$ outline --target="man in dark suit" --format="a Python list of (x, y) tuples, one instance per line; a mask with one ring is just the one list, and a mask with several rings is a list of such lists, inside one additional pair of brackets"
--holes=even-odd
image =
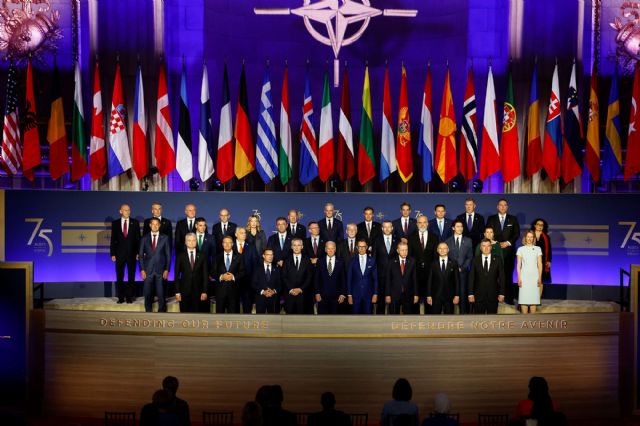
[(460, 287), (459, 282), (459, 266), (457, 262), (448, 256), (449, 252), (449, 248), (446, 243), (442, 242), (437, 245), (438, 256), (434, 261), (431, 268), (427, 289), (427, 304), (431, 306), (431, 314), (454, 314), (454, 305), (459, 304)]
[(444, 204), (437, 204), (434, 209), (435, 217), (428, 222), (428, 231), (438, 236), (439, 242), (446, 241), (452, 234), (452, 223), (450, 219), (446, 218), (446, 208)]
[(320, 257), (324, 254), (325, 242), (320, 236), (319, 226), (317, 222), (310, 222), (308, 225), (309, 237), (303, 240), (304, 242), (303, 253), (306, 257), (310, 259), (312, 264), (315, 266), (319, 257)]
[(376, 304), (378, 300), (378, 274), (375, 260), (371, 256), (367, 255), (368, 247), (365, 240), (358, 240), (357, 245), (358, 255), (353, 257), (347, 269), (347, 285), (348, 303), (353, 306), (353, 314), (372, 314), (372, 306)]
[(254, 269), (252, 280), (252, 286), (255, 293), (256, 307), (256, 313), (279, 313), (280, 309), (280, 305), (279, 301), (281, 286), (281, 268), (278, 268), (273, 261), (274, 258), (273, 249), (269, 248), (265, 248), (262, 255), (262, 261)]
[(216, 313), (239, 313), (239, 284), (244, 277), (245, 273), (244, 262), (241, 255), (233, 250), (234, 239), (230, 236), (225, 236), (222, 241), (222, 251), (217, 255), (214, 270), (214, 275), (217, 281), (215, 290), (216, 306)]
[(170, 247), (173, 242), (173, 229), (172, 224), (170, 220), (162, 216), (163, 208), (160, 203), (154, 202), (151, 206), (152, 217), (145, 219), (143, 226), (143, 235), (148, 235), (151, 231), (150, 224), (151, 218), (158, 218), (161, 222), (159, 230), (160, 233), (167, 236), (169, 239)]
[(474, 252), (475, 252), (476, 248), (482, 239), (485, 228), (485, 221), (484, 217), (476, 212), (476, 204), (474, 198), (467, 198), (465, 201), (465, 212), (458, 215), (456, 219), (458, 219), (462, 221), (464, 228), (463, 235), (471, 239)]
[[(118, 299), (118, 303), (133, 303), (136, 266), (136, 261), (138, 254), (140, 239), (140, 227), (139, 223), (136, 219), (130, 218), (130, 206), (126, 204), (121, 204), (119, 211), (121, 217), (112, 222), (110, 241), (110, 254), (116, 268), (116, 291)], [(126, 283), (124, 281), (124, 274), (126, 266), (128, 279)]]
[(505, 283), (505, 296), (507, 303), (512, 303), (515, 293), (515, 287), (513, 284), (513, 277), (515, 258), (515, 249), (517, 240), (520, 238), (520, 226), (516, 216), (508, 214), (508, 201), (503, 198), (498, 201), (497, 207), (498, 213), (488, 217), (486, 225), (493, 228), (495, 237), (503, 251)]
[(392, 223), (394, 231), (394, 234), (397, 240), (400, 240), (400, 238), (408, 238), (416, 229), (416, 219), (410, 217), (412, 210), (411, 205), (404, 201), (401, 205), (401, 217), (393, 221)]
[(304, 293), (312, 291), (313, 268), (310, 260), (302, 255), (303, 245), (303, 240), (295, 238), (291, 241), (292, 254), (284, 262), (284, 266), (282, 272), (282, 288), (285, 295), (285, 309), (288, 314), (304, 314)]
[(481, 254), (474, 258), (469, 276), (469, 293), (468, 298), (469, 302), (474, 304), (473, 309), (475, 314), (482, 314), (486, 313), (493, 314), (497, 313), (498, 306), (498, 302), (503, 302), (505, 298), (504, 294), (505, 280), (503, 261), (500, 257), (491, 254), (491, 241), (487, 239), (483, 239), (480, 244)]
[[(357, 241), (356, 237), (357, 233), (357, 225), (353, 223), (349, 223), (346, 227), (346, 231), (347, 237), (337, 244), (337, 256), (342, 259), (346, 270), (351, 260), (357, 253), (356, 245)], [(346, 315), (351, 314), (352, 306), (347, 303), (341, 303), (338, 307), (338, 313)], [(369, 249), (371, 252), (371, 247)]]
[(304, 240), (306, 237), (306, 227), (298, 221), (299, 218), (298, 211), (292, 208), (288, 213), (289, 222), (287, 225), (287, 234), (293, 238), (299, 238)]
[(357, 232), (356, 239), (365, 239), (370, 248), (372, 246), (374, 241), (376, 241), (378, 235), (382, 232), (382, 228), (380, 223), (374, 221), (374, 209), (371, 207), (365, 207), (363, 211), (364, 220), (357, 225)]
[(254, 301), (254, 293), (251, 282), (253, 276), (253, 272), (255, 267), (259, 261), (259, 258), (255, 246), (247, 242), (246, 238), (247, 234), (246, 229), (241, 227), (237, 227), (235, 233), (235, 241), (233, 246), (234, 252), (241, 254), (244, 265), (245, 274), (242, 278), (236, 281), (240, 294), (242, 310), (243, 314), (251, 313)]
[(188, 233), (185, 237), (185, 251), (181, 252), (176, 255), (175, 267), (176, 299), (180, 304), (180, 312), (200, 312), (201, 308), (201, 303), (208, 300), (209, 273), (208, 268), (208, 263), (205, 255), (197, 251), (197, 241), (195, 233)]
[[(190, 203), (185, 206), (185, 218), (180, 220), (176, 223), (175, 232), (175, 236), (174, 251), (176, 254), (180, 253), (185, 250), (185, 237), (187, 233), (196, 232), (195, 225), (196, 227), (196, 205)], [(205, 233), (207, 232), (205, 228)]]
[(158, 312), (166, 312), (166, 304), (164, 294), (163, 280), (167, 280), (170, 267), (171, 255), (170, 238), (165, 235), (160, 233), (161, 220), (155, 217), (149, 220), (150, 232), (142, 238), (138, 254), (141, 276), (144, 281), (143, 288), (143, 292), (145, 300), (145, 312), (152, 312), (154, 292), (158, 299), (159, 306)]
[(390, 259), (397, 255), (397, 248), (398, 240), (394, 233), (394, 228), (391, 221), (385, 220), (382, 224), (382, 231), (374, 242), (374, 246), (371, 252), (376, 262), (376, 267), (378, 275), (379, 290), (379, 294), (376, 310), (376, 314), (384, 315), (385, 311), (386, 284), (386, 272)]
[(417, 294), (416, 271), (415, 260), (408, 256), (409, 249), (406, 242), (402, 241), (397, 244), (397, 256), (393, 256), (387, 267), (385, 283), (386, 287), (385, 295), (385, 303), (389, 305), (389, 313), (399, 315), (401, 308), (404, 314), (410, 314), (414, 312), (412, 305), (417, 304), (419, 299)]
[(268, 237), (267, 243), (267, 247), (272, 249), (274, 254), (274, 263), (281, 268), (284, 266), (284, 262), (291, 254), (291, 247), (292, 237), (287, 232), (287, 220), (283, 217), (278, 217), (276, 220), (276, 226), (277, 232)]
[(235, 232), (237, 225), (229, 220), (231, 216), (229, 210), (224, 208), (219, 211), (219, 222), (213, 225), (212, 229), (212, 233), (214, 236), (218, 245), (216, 248), (216, 252), (220, 252), (222, 248), (222, 241), (223, 237), (228, 236), (235, 240)]
[(463, 235), (463, 222), (459, 219), (455, 219), (452, 226), (453, 234), (450, 238), (445, 241), (449, 249), (449, 257), (456, 261), (458, 265), (459, 271), (460, 293), (459, 291), (460, 301), (459, 306), (461, 315), (468, 311), (467, 300), (467, 282), (468, 274), (474, 254), (471, 239)]
[[(417, 231), (409, 237), (409, 255), (415, 259), (417, 268), (418, 296), (421, 298), (426, 297), (427, 287), (430, 271), (433, 260), (436, 255), (436, 250), (438, 242), (438, 238), (435, 234), (428, 232), (428, 219), (426, 215), (420, 215), (417, 220)], [(417, 303), (414, 307), (414, 314), (419, 314), (419, 306)], [(425, 313), (430, 313), (430, 306), (425, 303)]]
[(326, 392), (322, 394), (321, 399), (322, 411), (309, 415), (307, 422), (308, 426), (351, 426), (351, 421), (349, 416), (343, 412), (335, 409), (336, 402), (334, 394), (330, 392)]
[(216, 248), (217, 244), (213, 235), (206, 232), (207, 227), (206, 220), (199, 216), (195, 221), (196, 224), (194, 233), (196, 237), (196, 250), (206, 258), (208, 266), (208, 270), (212, 273), (212, 267), (216, 254)]
[(336, 243), (331, 241), (324, 246), (326, 255), (320, 258), (316, 265), (316, 270), (314, 279), (315, 295), (315, 299), (318, 305), (318, 314), (337, 314), (339, 305), (343, 303), (345, 299), (345, 286), (346, 272), (345, 265), (342, 259), (336, 255)]
[(344, 229), (342, 222), (338, 219), (334, 217), (334, 205), (331, 203), (327, 203), (324, 208), (324, 217), (318, 221), (318, 223), (320, 230), (320, 237), (325, 241), (333, 241), (337, 243), (343, 240)]

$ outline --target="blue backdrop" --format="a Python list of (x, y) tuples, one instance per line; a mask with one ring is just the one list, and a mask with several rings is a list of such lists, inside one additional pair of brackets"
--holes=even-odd
[[(432, 217), (435, 203), (445, 203), (449, 218), (462, 212), (466, 194), (371, 194), (349, 193), (326, 194), (316, 193), (224, 193), (65, 192), (61, 191), (18, 191), (6, 190), (4, 220), (6, 244), (6, 261), (34, 261), (35, 282), (86, 282), (115, 280), (115, 271), (109, 255), (110, 221), (117, 218), (120, 203), (130, 203), (133, 218), (143, 219), (150, 216), (150, 204), (157, 201), (164, 205), (164, 216), (175, 222), (184, 216), (184, 205), (191, 201), (198, 206), (198, 215), (206, 217), (209, 227), (218, 220), (218, 210), (223, 207), (230, 209), (232, 221), (244, 226), (249, 215), (255, 212), (261, 216), (263, 226), (268, 235), (274, 231), (276, 217), (287, 213), (290, 208), (299, 209), (303, 224), (321, 218), (324, 204), (332, 201), (344, 223), (362, 221), (362, 207), (371, 206), (376, 210), (377, 220), (398, 218), (400, 205), (404, 200), (412, 203), (414, 216), (420, 212)], [(524, 231), (536, 217), (543, 217), (549, 222), (554, 249), (552, 275), (555, 283), (577, 284), (618, 285), (620, 268), (630, 269), (628, 265), (639, 262), (640, 246), (640, 196), (624, 194), (582, 195), (508, 195), (510, 205), (509, 212), (517, 216)], [(476, 196), (478, 211), (486, 217), (495, 211), (500, 194), (482, 194)]]

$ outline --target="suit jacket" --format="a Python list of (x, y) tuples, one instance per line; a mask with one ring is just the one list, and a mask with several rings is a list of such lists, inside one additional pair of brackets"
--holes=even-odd
[(347, 295), (353, 296), (354, 300), (358, 300), (362, 298), (369, 300), (374, 294), (377, 295), (379, 290), (378, 285), (378, 273), (375, 259), (368, 255), (364, 274), (363, 275), (360, 266), (359, 255), (354, 255), (349, 264), (347, 270)]
[(337, 242), (337, 246), (336, 255), (342, 258), (344, 262), (345, 266), (348, 265), (351, 259), (357, 252), (356, 246), (356, 242), (354, 240), (354, 249), (352, 254), (349, 245), (349, 239), (345, 237), (345, 239), (338, 243)]
[(299, 265), (297, 270), (295, 267), (293, 253), (284, 262), (282, 273), (282, 289), (284, 294), (295, 288), (300, 288), (304, 292), (312, 290), (311, 288), (313, 275), (313, 266), (308, 258), (301, 256)]
[(291, 247), (292, 237), (287, 234), (285, 238), (284, 245), (284, 249), (281, 249), (280, 242), (280, 237), (278, 232), (268, 237), (267, 243), (267, 247), (273, 250), (274, 256), (273, 263), (277, 264), (279, 261), (284, 260), (291, 256)]
[(128, 220), (128, 228), (127, 237), (125, 238), (122, 230), (121, 217), (112, 222), (110, 242), (110, 255), (122, 260), (133, 258), (138, 254), (140, 242), (140, 227), (139, 223), (136, 219), (130, 218)]
[[(213, 271), (213, 266), (216, 256), (216, 251), (217, 247), (216, 240), (214, 236), (210, 234), (204, 234), (202, 242), (202, 247), (196, 246), (197, 251), (201, 253), (207, 259), (208, 269), (211, 274)], [(197, 233), (196, 236), (197, 239)]]
[(331, 232), (328, 231), (327, 227), (326, 216), (321, 219), (317, 221), (320, 229), (320, 237), (325, 241), (332, 241), (337, 243), (343, 240), (344, 235), (344, 231), (343, 224), (340, 220), (334, 217), (333, 219), (332, 228)]
[(428, 231), (438, 236), (439, 242), (445, 241), (453, 234), (452, 227), (452, 222), (449, 218), (444, 218), (443, 228), (443, 232), (441, 234), (436, 217), (428, 221)]
[[(185, 241), (185, 237), (187, 233), (191, 232), (196, 233), (195, 224), (195, 217), (193, 220), (193, 229), (191, 230), (188, 229), (188, 220), (185, 218), (180, 220), (176, 223), (175, 232), (174, 252), (177, 254), (185, 250), (186, 250)], [(205, 234), (209, 231), (205, 229)]]
[(469, 270), (472, 260), (474, 256), (472, 243), (471, 239), (463, 235), (461, 238), (460, 249), (457, 248), (455, 242), (455, 236), (452, 236), (447, 239), (446, 242), (449, 247), (449, 257), (455, 260), (464, 273)]
[(346, 274), (345, 263), (339, 256), (335, 255), (333, 259), (333, 271), (331, 276), (328, 275), (327, 255), (319, 258), (316, 267), (316, 271), (314, 275), (314, 285), (316, 294), (320, 294), (324, 298), (336, 298), (341, 295), (345, 295), (346, 285), (345, 287)]
[(169, 272), (170, 266), (171, 256), (170, 237), (160, 233), (157, 240), (155, 253), (152, 248), (152, 239), (151, 232), (142, 238), (139, 250), (139, 263), (141, 271), (145, 271), (147, 275), (156, 274), (162, 274), (165, 270)]
[(227, 228), (226, 233), (223, 234), (222, 229), (222, 225), (219, 221), (218, 223), (214, 224), (212, 228), (212, 234), (215, 237), (217, 246), (216, 248), (218, 252), (222, 252), (222, 241), (223, 237), (228, 236), (232, 237), (235, 243), (235, 233), (237, 226), (234, 222), (227, 222)]
[[(165, 217), (161, 217), (161, 224), (159, 230), (160, 234), (166, 235), (169, 239), (170, 247), (173, 243), (173, 229), (171, 221)], [(150, 222), (152, 218), (148, 218), (144, 220), (143, 229), (143, 236), (151, 233)]]
[(220, 285), (219, 277), (224, 273), (229, 272), (233, 274), (235, 279), (235, 283), (238, 284), (245, 276), (245, 269), (243, 255), (240, 254), (232, 250), (231, 255), (231, 260), (229, 270), (226, 269), (225, 260), (226, 253), (223, 251), (217, 254), (214, 264), (213, 273), (211, 274)]
[(293, 238), (299, 238), (304, 240), (306, 238), (307, 230), (306, 232), (306, 227), (299, 222), (296, 222), (296, 233), (292, 234), (290, 226), (290, 224), (287, 225), (287, 234), (288, 234)]
[[(257, 265), (258, 261), (262, 259), (260, 255), (259, 257), (254, 246), (249, 243), (250, 242), (245, 241), (243, 248), (242, 254), (242, 258), (244, 263), (245, 275), (244, 279), (249, 283), (251, 279), (253, 274), (254, 267)], [(234, 252), (238, 253), (237, 247), (237, 243), (234, 243), (233, 248)]]
[(384, 236), (381, 232), (374, 244), (372, 252), (377, 264), (377, 269), (380, 281), (380, 285), (383, 286), (386, 275), (386, 269), (390, 259), (397, 255), (397, 247), (398, 239), (392, 235), (390, 252), (387, 252)]
[(192, 271), (189, 255), (187, 250), (176, 255), (175, 270), (175, 275), (176, 293), (193, 295), (195, 297), (203, 293), (209, 293), (208, 284), (208, 277), (209, 273), (208, 262), (205, 255), (196, 251), (194, 267)]
[(457, 262), (449, 256), (444, 273), (442, 272), (440, 256), (433, 260), (427, 287), (427, 297), (431, 297), (435, 300), (446, 302), (452, 301), (453, 297), (460, 295), (459, 266)]
[(463, 222), (463, 235), (471, 238), (474, 249), (480, 242), (483, 239), (485, 227), (485, 221), (484, 217), (476, 212), (474, 212), (473, 220), (471, 229), (468, 228), (467, 221), (467, 215), (465, 211), (455, 218)]
[(357, 230), (356, 239), (365, 239), (370, 247), (373, 241), (376, 241), (378, 235), (382, 234), (382, 225), (378, 222), (372, 221), (370, 235), (367, 235), (367, 230), (365, 221), (363, 221), (357, 225)]
[(314, 258), (319, 258), (325, 254), (324, 247), (325, 249), (325, 242), (322, 238), (318, 237), (318, 242), (317, 253), (314, 253), (312, 242), (312, 238), (310, 236), (304, 240), (303, 255), (311, 259)]
[(413, 218), (409, 218), (408, 232), (405, 235), (402, 223), (402, 218), (398, 218), (392, 222), (393, 228), (393, 232), (397, 239), (403, 238), (408, 238), (413, 232), (417, 230), (417, 221)]
[(487, 226), (492, 226), (494, 230), (494, 237), (496, 241), (501, 242), (509, 241), (511, 245), (510, 249), (515, 252), (515, 247), (517, 242), (520, 237), (520, 227), (516, 216), (507, 214), (505, 218), (504, 229), (501, 229), (499, 215), (496, 214), (488, 217), (487, 222)]
[(281, 290), (281, 269), (273, 262), (271, 266), (271, 279), (267, 281), (267, 276), (264, 267), (264, 263), (261, 262), (255, 266), (252, 277), (252, 287), (258, 295), (263, 290), (270, 289), (274, 290), (279, 294)]
[(403, 295), (411, 299), (417, 294), (416, 267), (415, 260), (408, 256), (405, 260), (405, 264), (404, 275), (401, 270), (401, 263), (398, 255), (396, 255), (389, 262), (386, 273), (386, 289), (385, 296), (391, 296), (392, 302), (396, 302), (403, 298)]
[[(420, 235), (419, 231), (414, 232), (409, 238), (409, 255), (416, 260), (418, 271), (423, 270), (428, 270), (432, 262), (436, 255), (436, 250), (439, 243), (437, 235), (432, 233), (427, 230), (427, 239), (425, 247), (423, 248), (420, 242)], [(427, 280), (427, 277), (423, 278)]]
[(502, 258), (495, 255), (491, 255), (491, 261), (488, 273), (484, 271), (483, 262), (483, 255), (478, 255), (473, 259), (468, 281), (468, 294), (475, 296), (476, 302), (497, 302), (498, 295), (504, 295), (505, 283), (504, 266)]

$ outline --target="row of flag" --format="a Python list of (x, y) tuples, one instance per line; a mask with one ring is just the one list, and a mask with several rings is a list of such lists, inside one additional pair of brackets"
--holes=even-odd
[[(394, 131), (388, 68), (385, 72), (379, 168), (375, 160), (369, 71), (366, 66), (362, 96), (362, 110), (357, 148), (352, 124), (347, 69), (344, 67), (337, 139), (335, 143), (328, 71), (324, 76), (319, 132), (317, 137), (313, 125), (313, 103), (308, 75), (305, 81), (303, 116), (298, 138), (300, 145), (299, 180), (304, 186), (317, 178), (324, 182), (336, 175), (344, 181), (356, 176), (362, 185), (377, 177), (383, 182), (396, 172), (405, 183), (414, 177), (414, 165), (406, 70), (403, 65), (396, 127)], [(488, 70), (482, 131), (478, 139), (473, 72), (469, 69), (462, 111), (459, 139), (449, 71), (447, 66), (437, 131), (434, 126), (431, 69), (427, 70), (421, 108), (418, 147), (423, 181), (428, 184), (436, 173), (445, 184), (460, 174), (468, 182), (477, 175), (481, 180), (501, 171), (505, 183), (523, 175), (518, 137), (518, 122), (511, 70), (508, 74), (501, 128), (499, 124), (492, 68)], [(57, 65), (54, 65), (50, 116), (47, 133), (50, 154), (49, 171), (53, 180), (69, 172), (74, 182), (89, 173), (93, 180), (113, 177), (132, 169), (139, 180), (149, 173), (150, 157), (141, 68), (137, 67), (131, 149), (127, 129), (127, 113), (124, 100), (120, 67), (117, 63), (108, 126), (104, 129), (99, 66), (96, 62), (94, 73), (93, 104), (88, 156), (80, 69), (77, 63), (74, 72), (75, 86), (71, 141), (71, 165), (68, 158), (68, 145)], [(562, 113), (557, 64), (554, 69), (544, 131), (540, 129), (540, 102), (537, 86), (537, 68), (533, 69), (526, 134), (524, 175), (530, 177), (544, 169), (550, 180), (569, 182), (581, 174), (583, 163), (595, 181), (610, 181), (622, 171), (621, 129), (617, 69), (614, 75), (608, 103), (605, 136), (601, 147), (596, 72), (592, 72), (586, 138), (580, 116), (575, 61), (571, 73), (564, 117)], [(223, 185), (234, 177), (241, 179), (256, 170), (266, 185), (277, 178), (286, 185), (293, 176), (293, 147), (288, 86), (288, 69), (284, 69), (278, 132), (276, 126), (269, 67), (265, 70), (261, 93), (255, 145), (250, 124), (245, 70), (243, 64), (234, 127), (232, 117), (228, 73), (225, 65), (217, 147), (214, 143), (207, 66), (203, 66), (200, 100), (200, 121), (197, 145), (197, 172), (204, 182), (215, 173)], [(7, 175), (16, 175), (21, 168), (24, 176), (33, 181), (35, 169), (41, 162), (31, 62), (26, 71), (26, 90), (24, 108), (20, 108), (16, 88), (17, 70), (14, 64), (9, 66), (0, 163)], [(183, 64), (180, 91), (179, 122), (176, 142), (170, 114), (167, 79), (164, 65), (159, 69), (155, 131), (154, 156), (159, 175), (163, 177), (176, 170), (184, 182), (194, 177), (190, 111), (188, 107), (186, 71)], [(624, 179), (629, 179), (640, 171), (640, 68), (635, 69)]]

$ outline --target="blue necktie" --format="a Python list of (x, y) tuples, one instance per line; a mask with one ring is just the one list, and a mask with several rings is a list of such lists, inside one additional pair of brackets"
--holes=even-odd
[(501, 217), (500, 221), (501, 229), (502, 230), (504, 229), (505, 219), (505, 217)]
[(469, 213), (467, 223), (467, 227), (469, 231), (472, 229), (473, 225), (472, 219), (472, 215), (470, 214)]
[(280, 240), (281, 251), (282, 250), (284, 250), (284, 240), (285, 240), (284, 236), (281, 235)]
[(230, 255), (228, 252), (226, 255), (226, 259), (225, 263), (226, 271), (228, 272), (230, 268), (231, 261), (230, 259)]
[(440, 231), (440, 235), (443, 235), (443, 221), (438, 221), (439, 231)]

